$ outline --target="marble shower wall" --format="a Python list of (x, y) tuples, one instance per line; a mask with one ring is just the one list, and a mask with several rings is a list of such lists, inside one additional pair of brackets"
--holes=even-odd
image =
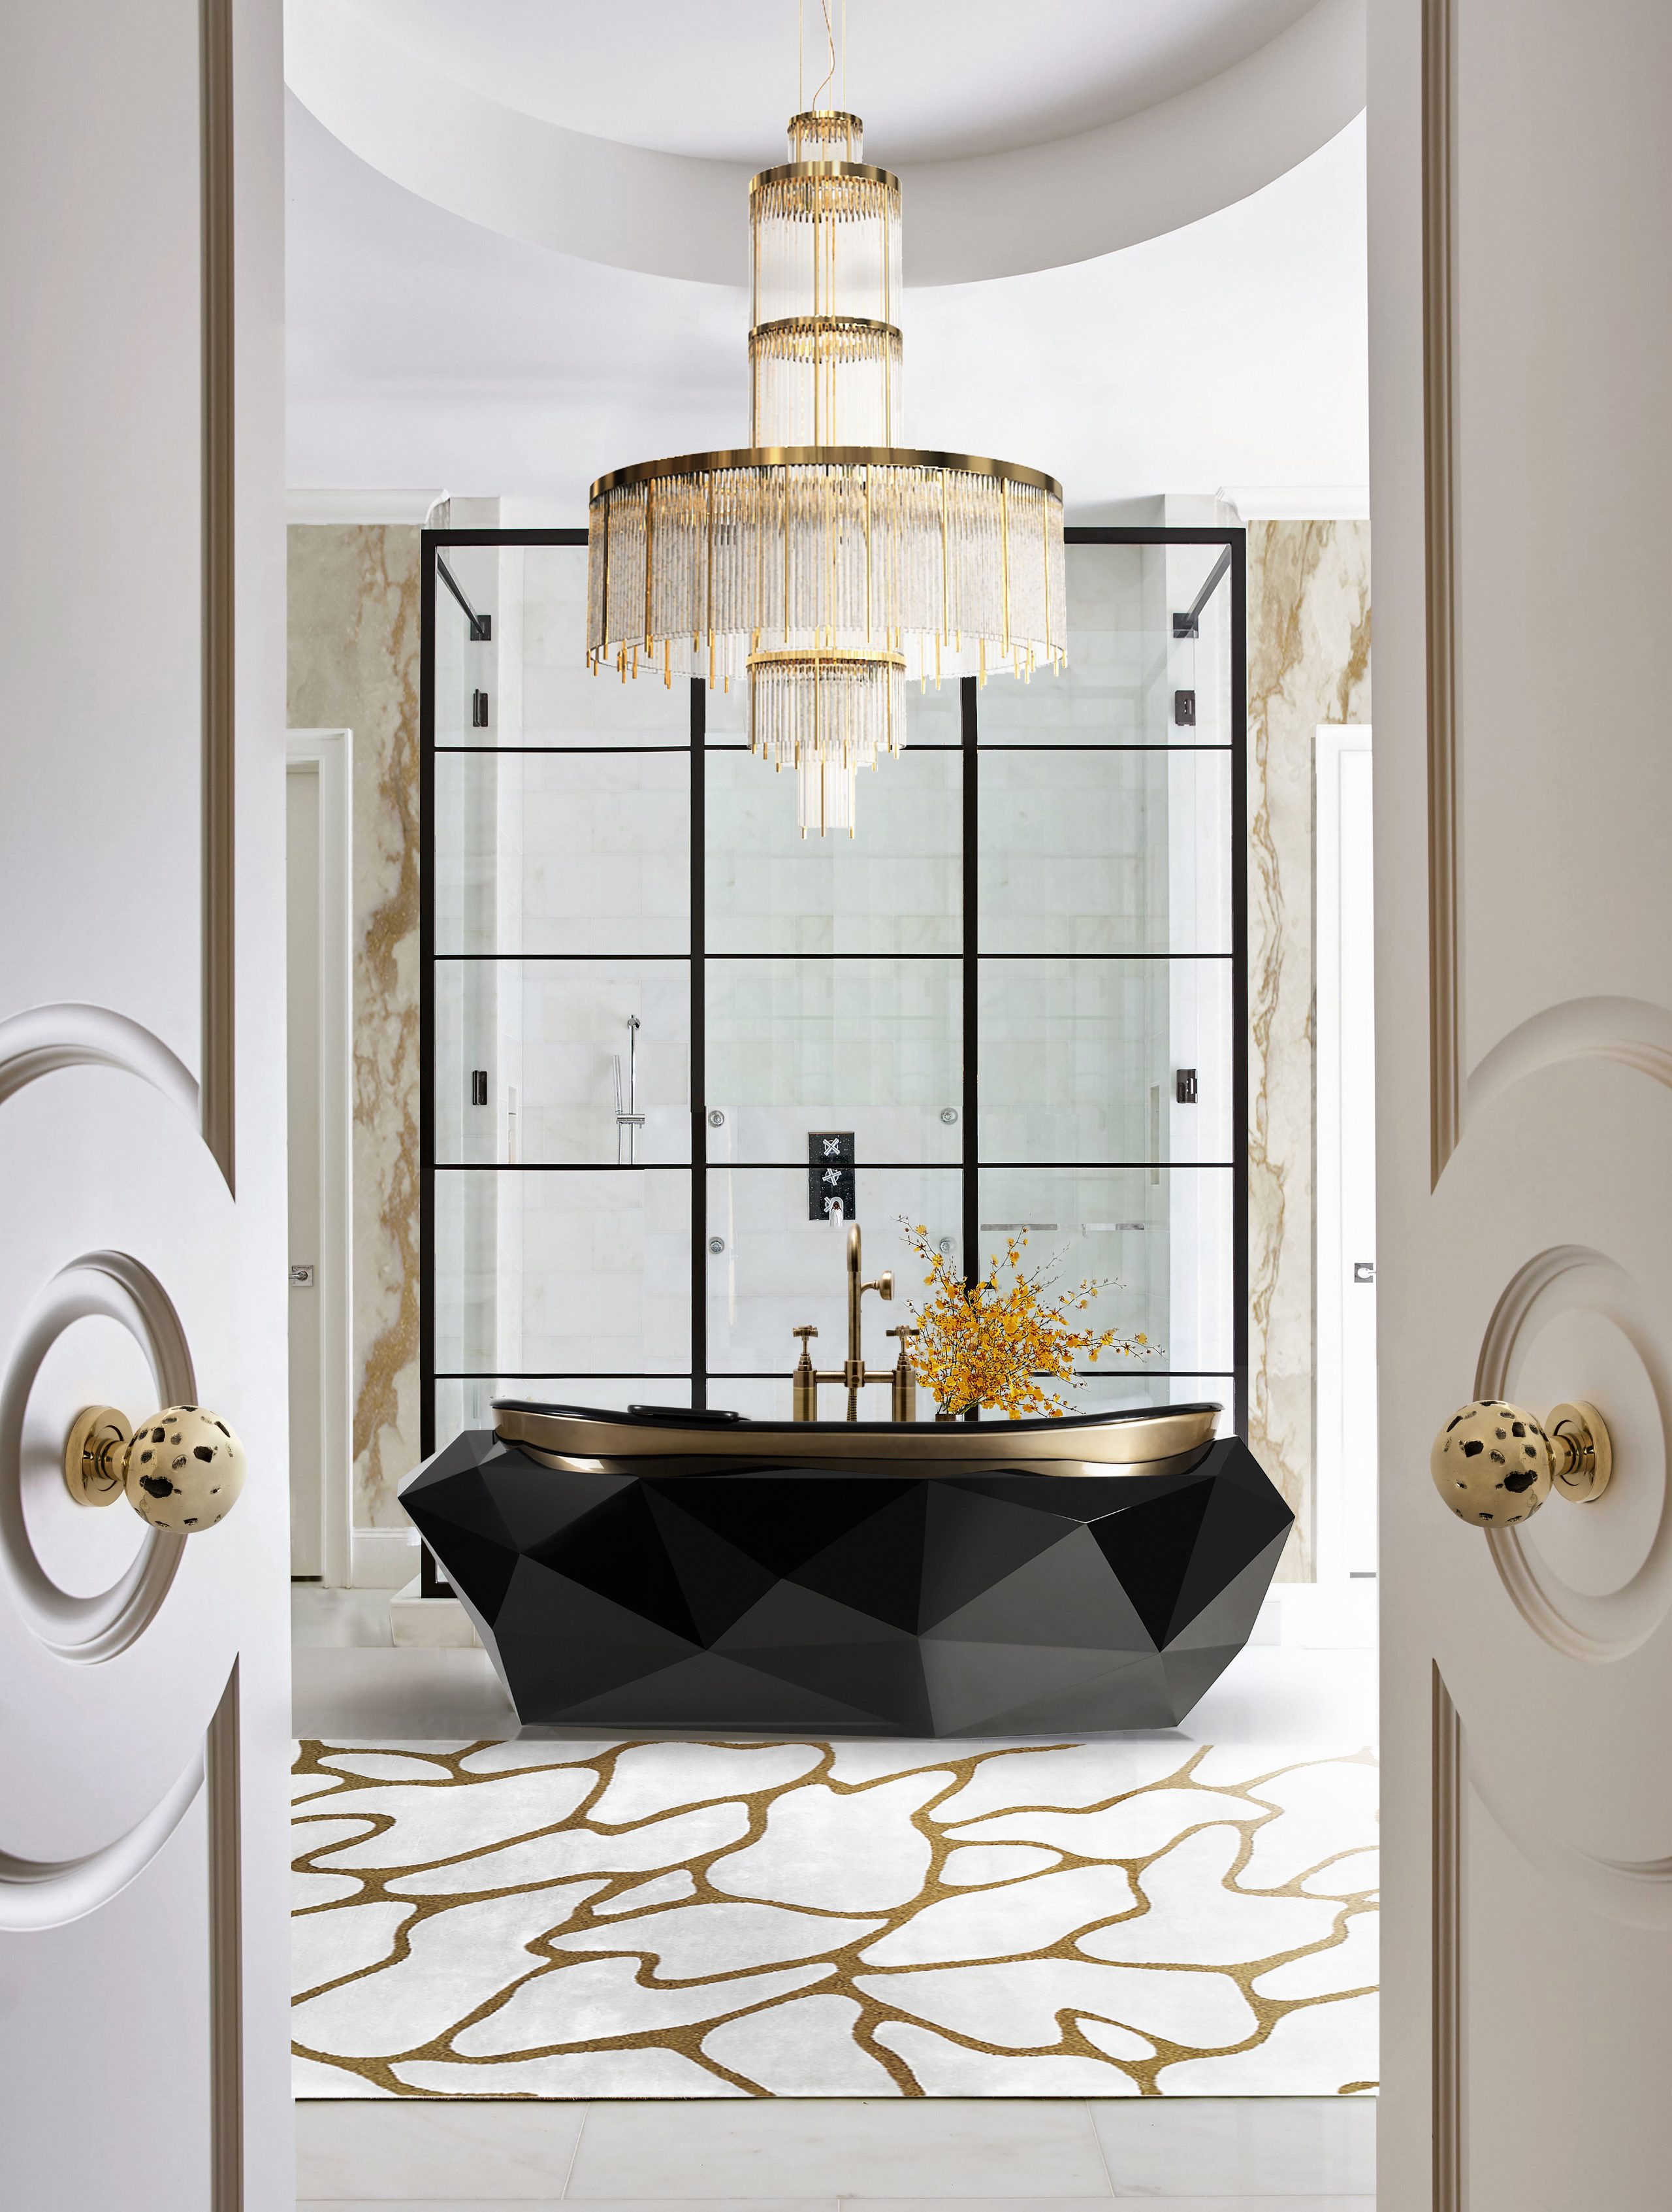
[(1284, 1579), (1312, 1578), (1315, 1440), (1315, 1316), (1313, 1190), (1315, 1133), (1314, 836), (1316, 732), (1320, 724), (1370, 721), (1370, 525), (1356, 521), (1255, 521), (1248, 525), (1251, 1117), (1250, 1147), (1251, 1446), (1298, 1513), (1296, 1529), (1278, 1574)]
[(419, 1319), (419, 833), (420, 531), (414, 526), (306, 525), (288, 529), (288, 721), (294, 727), (347, 727), (353, 732), (354, 1133), (353, 1159), (354, 1522), (360, 1528), (407, 1528), (394, 1493), (420, 1457)]

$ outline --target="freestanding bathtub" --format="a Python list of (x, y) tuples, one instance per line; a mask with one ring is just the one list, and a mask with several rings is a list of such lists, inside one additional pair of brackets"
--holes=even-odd
[(980, 1425), (772, 1422), (642, 1407), (625, 1413), (508, 1401), (495, 1402), (496, 1429), (463, 1433), (408, 1478), (401, 1501), (468, 1610), (524, 1723), (945, 1736), (1158, 1728), (1181, 1721), (1248, 1638), (1293, 1515), (1240, 1440), (1214, 1436), (1215, 1405)]

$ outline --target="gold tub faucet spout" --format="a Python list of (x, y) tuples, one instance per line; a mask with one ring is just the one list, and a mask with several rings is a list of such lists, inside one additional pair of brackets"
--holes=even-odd
[(871, 1283), (863, 1281), (860, 1229), (857, 1224), (849, 1224), (846, 1258), (848, 1331), (847, 1358), (839, 1370), (817, 1370), (813, 1365), (808, 1345), (818, 1331), (810, 1325), (801, 1325), (792, 1333), (802, 1340), (802, 1352), (792, 1377), (792, 1419), (815, 1422), (818, 1418), (817, 1387), (823, 1382), (839, 1383), (846, 1390), (846, 1420), (858, 1420), (858, 1391), (869, 1382), (888, 1383), (892, 1391), (891, 1413), (894, 1420), (915, 1420), (915, 1377), (908, 1360), (908, 1340), (916, 1332), (907, 1328), (887, 1332), (900, 1339), (900, 1354), (894, 1366), (868, 1370), (863, 1355), (863, 1296), (873, 1290), (886, 1302), (894, 1299), (893, 1272), (886, 1270)]

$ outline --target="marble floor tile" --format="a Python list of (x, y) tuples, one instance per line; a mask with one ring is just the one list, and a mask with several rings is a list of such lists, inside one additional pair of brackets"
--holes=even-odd
[[(1146, 2202), (1165, 2206), (1165, 2212), (1377, 2212), (1373, 2197), (1289, 2195), (1276, 2197), (1268, 2195), (1171, 2197), (1162, 2199), (1091, 2197), (1075, 2200), (1027, 2196), (1005, 2199), (985, 2197), (843, 2197), (839, 2212), (1112, 2212)], [(675, 2207), (657, 2207), (657, 2212), (675, 2212)]]
[(297, 2200), (302, 2206), (341, 2201), (389, 2205), (438, 2200), (457, 2203), (550, 2201), (563, 2196), (587, 2114), (585, 2106), (565, 2103), (488, 2104), (463, 2101), (303, 2101), (297, 2105)]
[(1332, 2197), (1374, 2197), (1376, 2106), (1373, 2098), (1355, 2098), (1161, 2099), (1100, 2103), (1090, 2107), (1116, 2197), (1160, 2199), (1174, 2212), (1179, 2203), (1242, 2195), (1265, 2200), (1291, 2196), (1313, 2209)]
[[(386, 1591), (333, 1591), (300, 1584), (293, 1588), (294, 1733), (300, 1736), (418, 1740), (457, 1735), (516, 1736), (518, 1723), (484, 1650), (390, 1648)], [(1375, 1741), (1377, 1732), (1376, 1655), (1373, 1650), (1305, 1650), (1252, 1644), (1240, 1652), (1178, 1729), (1163, 1740), (1184, 1744), (1280, 1743), (1302, 1751), (1307, 1745)]]
[(293, 1650), (293, 1729), (298, 1736), (344, 1740), (411, 1741), (515, 1737), (518, 1719), (484, 1650), (475, 1649), (299, 1647)]
[(819, 2100), (709, 2103), (598, 2105), (591, 2107), (566, 2194), (573, 2201), (714, 2198), (748, 2203), (812, 2191), (841, 2197), (1028, 2197), (1043, 2201), (1109, 2197), (1108, 2172), (1087, 2106), (1078, 2101), (950, 2100), (901, 2102)]
[(291, 1584), (291, 1628), (293, 1646), (297, 1649), (389, 1647), (391, 1642), (389, 1590), (371, 1589), (342, 1589), (312, 1583)]

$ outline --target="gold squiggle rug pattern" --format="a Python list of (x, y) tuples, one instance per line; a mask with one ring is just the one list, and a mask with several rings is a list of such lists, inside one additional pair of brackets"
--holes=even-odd
[(300, 1745), (295, 1766), (295, 2085), (299, 2096), (602, 2097), (1269, 2094), (1354, 2094), (1375, 2087), (1376, 1769), (1365, 1748), (1332, 1757), (1155, 1740), (1011, 1746), (715, 1740)]

